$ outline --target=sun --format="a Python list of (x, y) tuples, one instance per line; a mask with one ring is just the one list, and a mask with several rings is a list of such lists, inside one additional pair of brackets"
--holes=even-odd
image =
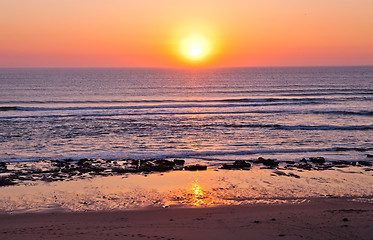
[(189, 35), (182, 39), (180, 43), (180, 52), (182, 56), (189, 60), (194, 61), (201, 61), (205, 59), (211, 54), (212, 46), (211, 41), (202, 35), (200, 34), (195, 33)]

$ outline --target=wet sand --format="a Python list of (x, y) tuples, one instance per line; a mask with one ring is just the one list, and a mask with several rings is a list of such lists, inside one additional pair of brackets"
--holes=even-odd
[(372, 240), (373, 224), (373, 180), (371, 167), (351, 166), (321, 170), (310, 170), (280, 166), (273, 168), (254, 166), (248, 170), (237, 170), (215, 169), (204, 171), (174, 171), (159, 173), (150, 173), (127, 174), (116, 176), (98, 176), (68, 181), (37, 182), (32, 181), (0, 188), (0, 239), (80, 239), (223, 239), (363, 239)]
[(353, 166), (339, 169), (318, 171), (314, 170), (266, 169), (256, 166), (248, 170), (226, 170), (188, 171), (174, 171), (163, 173), (141, 174), (130, 174), (119, 176), (96, 177), (69, 181), (42, 182), (0, 187), (0, 211), (10, 214), (28, 212), (57, 211), (79, 212), (86, 211), (110, 211), (134, 209), (148, 207), (202, 206), (207, 207), (234, 205), (261, 204), (277, 204), (292, 203), (297, 204), (306, 202), (314, 198), (345, 198), (373, 203), (373, 182), (372, 171), (365, 171), (364, 168)]
[(254, 205), (199, 208), (156, 208), (128, 211), (65, 213), (67, 212), (41, 213), (27, 213), (11, 215), (0, 215), (0, 239), (67, 239), (71, 240), (98, 239), (208, 239), (315, 239), (362, 239), (371, 240), (373, 229), (373, 205), (368, 203), (355, 202), (342, 199), (323, 198), (325, 199), (313, 199), (310, 203), (296, 204), (266, 205), (260, 204)]

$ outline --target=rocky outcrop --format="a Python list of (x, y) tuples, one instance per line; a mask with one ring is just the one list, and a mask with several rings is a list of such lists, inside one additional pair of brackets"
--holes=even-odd
[(233, 164), (222, 164), (224, 165), (220, 168), (222, 169), (226, 169), (235, 170), (240, 169), (245, 170), (249, 170), (251, 168), (251, 164), (247, 162), (244, 160), (236, 160), (238, 161), (234, 161)]

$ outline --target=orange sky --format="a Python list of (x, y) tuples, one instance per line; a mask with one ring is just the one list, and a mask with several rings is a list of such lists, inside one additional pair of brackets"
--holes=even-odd
[[(124, 0), (0, 0), (0, 67), (181, 67), (190, 66), (225, 67), (252, 66), (344, 65), (373, 65), (373, 0), (264, 0), (260, 1), (240, 0), (191, 0), (187, 1), (163, 0), (138, 0), (134, 1)], [(211, 53), (205, 60), (194, 63), (181, 56), (178, 49), (182, 39), (192, 33), (200, 33), (212, 42)]]

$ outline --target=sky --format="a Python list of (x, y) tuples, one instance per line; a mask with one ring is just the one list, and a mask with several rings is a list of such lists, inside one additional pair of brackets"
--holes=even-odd
[[(183, 67), (230, 67), (273, 66), (324, 66), (347, 65), (373, 65), (373, 0), (234, 0), (230, 1), (216, 0), (133, 0), (0, 0), (0, 67)], [(192, 43), (201, 45), (201, 49), (193, 50), (185, 49), (185, 42), (192, 34), (200, 36), (206, 44)], [(187, 54), (198, 54), (203, 53), (199, 58), (194, 59)]]

